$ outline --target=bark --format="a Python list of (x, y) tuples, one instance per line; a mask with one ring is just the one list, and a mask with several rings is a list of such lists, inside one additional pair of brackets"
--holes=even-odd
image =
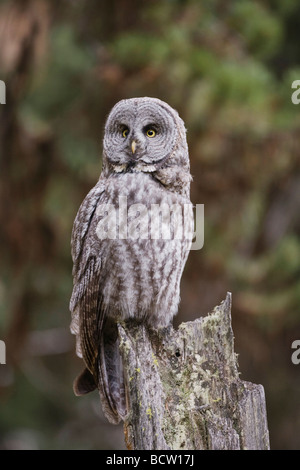
[(231, 323), (231, 294), (227, 293), (227, 298), (208, 315), (192, 322), (182, 323), (176, 331), (171, 327), (157, 331), (147, 330), (145, 326), (130, 322), (119, 325), (120, 348), (123, 360), (128, 393), (127, 397), (129, 411), (124, 424), (126, 444), (129, 449), (165, 450), (222, 449), (269, 449), (269, 441), (264, 390), (262, 385), (256, 385), (240, 380), (237, 364), (237, 357), (234, 351), (234, 339)]

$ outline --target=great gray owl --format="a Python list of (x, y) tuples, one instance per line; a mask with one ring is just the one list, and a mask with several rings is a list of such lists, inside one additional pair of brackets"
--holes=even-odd
[[(77, 355), (83, 358), (86, 368), (74, 383), (75, 394), (82, 395), (98, 388), (104, 412), (109, 421), (116, 424), (126, 416), (126, 393), (118, 344), (117, 322), (132, 318), (153, 328), (167, 327), (177, 312), (180, 298), (180, 280), (191, 244), (192, 211), (186, 211), (183, 236), (174, 236), (180, 219), (166, 217), (160, 211), (158, 219), (148, 217), (153, 208), (191, 206), (189, 196), (191, 179), (185, 126), (177, 112), (167, 104), (159, 99), (145, 97), (122, 100), (114, 106), (108, 117), (105, 128), (102, 171), (98, 182), (85, 198), (79, 209), (73, 226), (72, 239), (73, 276), (74, 286), (70, 304), (72, 315), (71, 332), (76, 335)], [(120, 222), (120, 213), (115, 217), (120, 201), (127, 202), (126, 224)], [(169, 221), (171, 237), (165, 236), (165, 227)], [(153, 228), (145, 231), (145, 219), (148, 224), (153, 221)], [(160, 236), (155, 235), (159, 224)], [(141, 220), (141, 213), (148, 218)], [(114, 221), (117, 227), (110, 226)]]

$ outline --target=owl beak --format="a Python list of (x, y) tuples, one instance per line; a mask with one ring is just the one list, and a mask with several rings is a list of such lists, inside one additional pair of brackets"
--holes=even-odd
[(133, 155), (135, 153), (136, 149), (136, 143), (134, 139), (131, 144), (131, 148)]

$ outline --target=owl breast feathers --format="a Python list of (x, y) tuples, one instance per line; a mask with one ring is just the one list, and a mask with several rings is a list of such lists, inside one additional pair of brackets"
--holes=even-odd
[(106, 122), (103, 146), (103, 168), (98, 182), (81, 204), (74, 223), (72, 235), (73, 278), (74, 284), (70, 305), (72, 315), (71, 330), (76, 336), (76, 347), (78, 356), (83, 358), (86, 367), (74, 382), (74, 391), (79, 396), (98, 388), (104, 413), (110, 422), (117, 423), (126, 416), (126, 397), (117, 331), (117, 322), (131, 318), (146, 323), (151, 329), (168, 326), (177, 312), (180, 299), (180, 281), (191, 244), (193, 228), (193, 218), (189, 196), (191, 180), (185, 126), (177, 112), (164, 102), (154, 98), (136, 98), (121, 101), (114, 106)]

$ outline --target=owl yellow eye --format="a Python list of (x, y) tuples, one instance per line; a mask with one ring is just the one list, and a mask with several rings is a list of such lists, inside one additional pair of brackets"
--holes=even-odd
[(149, 129), (146, 131), (146, 135), (151, 138), (155, 137), (156, 133), (155, 130), (151, 129)]
[(126, 138), (129, 132), (129, 130), (130, 129), (126, 128), (122, 131), (122, 134), (123, 138)]

